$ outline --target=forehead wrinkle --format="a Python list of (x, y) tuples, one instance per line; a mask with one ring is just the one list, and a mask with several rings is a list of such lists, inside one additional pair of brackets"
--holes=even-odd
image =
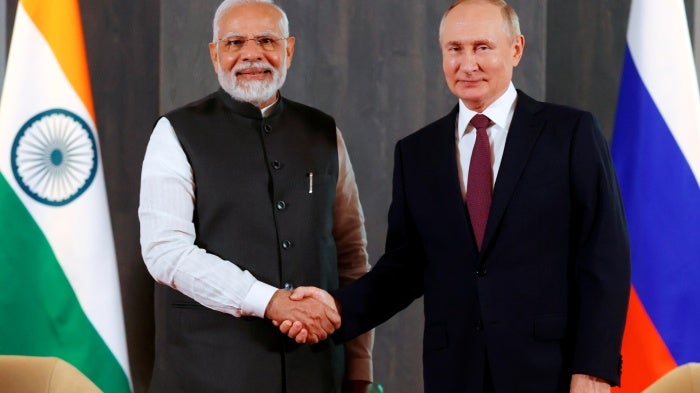
[[(269, 30), (265, 30), (267, 31), (261, 31), (254, 34), (253, 37), (269, 36), (280, 37), (282, 36), (277, 32)], [(220, 39), (226, 39), (234, 37), (246, 37), (246, 38), (250, 35), (248, 34), (237, 32), (228, 32)]]

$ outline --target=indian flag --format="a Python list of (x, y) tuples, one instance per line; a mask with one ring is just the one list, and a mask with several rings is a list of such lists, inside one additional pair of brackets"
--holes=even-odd
[(0, 316), (0, 354), (9, 354), (59, 357), (77, 367), (105, 392), (131, 392), (127, 353), (117, 268), (92, 100), (78, 0), (19, 0), (0, 106)]

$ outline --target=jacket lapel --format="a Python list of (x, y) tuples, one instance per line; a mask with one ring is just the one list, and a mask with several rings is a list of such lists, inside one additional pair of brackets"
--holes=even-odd
[(541, 108), (541, 104), (518, 90), (518, 99), (509, 131), (503, 156), (494, 188), (493, 197), (483, 243), (483, 250), (487, 249), (500, 223), (507, 206), (530, 156), (531, 151), (537, 140), (544, 126), (544, 119), (536, 115)]
[(431, 169), (424, 174), (426, 181), (426, 186), (433, 191), (432, 195), (436, 198), (431, 204), (434, 209), (435, 217), (440, 217), (440, 226), (447, 231), (448, 235), (456, 239), (473, 238), (472, 232), (460, 184), (456, 143), (456, 130), (459, 107), (455, 106), (453, 110), (435, 124), (434, 134), (436, 143), (430, 146), (426, 143), (420, 148), (426, 155), (425, 167)]
[(435, 184), (434, 189), (439, 191), (439, 195), (443, 195), (444, 197), (442, 204), (446, 209), (447, 214), (454, 214), (453, 206), (460, 206), (466, 218), (466, 207), (464, 202), (459, 179), (457, 152), (455, 139), (459, 107), (455, 105), (455, 108), (437, 124), (437, 129), (440, 135), (438, 145), (429, 151), (434, 157), (430, 160), (435, 163), (432, 177)]

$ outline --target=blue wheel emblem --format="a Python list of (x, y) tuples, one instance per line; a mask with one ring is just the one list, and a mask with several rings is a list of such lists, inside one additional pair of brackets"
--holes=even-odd
[(91, 184), (96, 174), (97, 166), (97, 149), (94, 135), (87, 123), (75, 114), (64, 109), (53, 109), (35, 115), (22, 126), (13, 143), (11, 154), (11, 165), (15, 178), (22, 189), (31, 197), (41, 203), (52, 206), (63, 206), (78, 198)]

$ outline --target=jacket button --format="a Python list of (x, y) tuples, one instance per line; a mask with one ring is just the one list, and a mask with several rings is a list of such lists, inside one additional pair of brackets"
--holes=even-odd
[(276, 205), (277, 210), (281, 210), (279, 211), (285, 210), (287, 206), (286, 202), (282, 201), (278, 201)]
[(288, 249), (292, 246), (292, 242), (288, 240), (286, 240), (282, 242), (281, 247), (284, 249)]
[(271, 125), (270, 124), (266, 124), (265, 126), (264, 124), (264, 130), (265, 134), (270, 134), (272, 129)]
[(294, 289), (294, 287), (291, 283), (287, 282), (284, 285), (284, 289), (286, 290), (290, 290)]
[(280, 162), (275, 160), (275, 161), (272, 162), (271, 165), (273, 169), (277, 170), (281, 169), (282, 165)]
[(479, 320), (474, 323), (474, 330), (475, 332), (479, 332), (483, 330), (483, 324), (482, 320)]
[(482, 278), (482, 277), (486, 276), (487, 272), (486, 268), (481, 268), (476, 271), (476, 275), (478, 278)]

